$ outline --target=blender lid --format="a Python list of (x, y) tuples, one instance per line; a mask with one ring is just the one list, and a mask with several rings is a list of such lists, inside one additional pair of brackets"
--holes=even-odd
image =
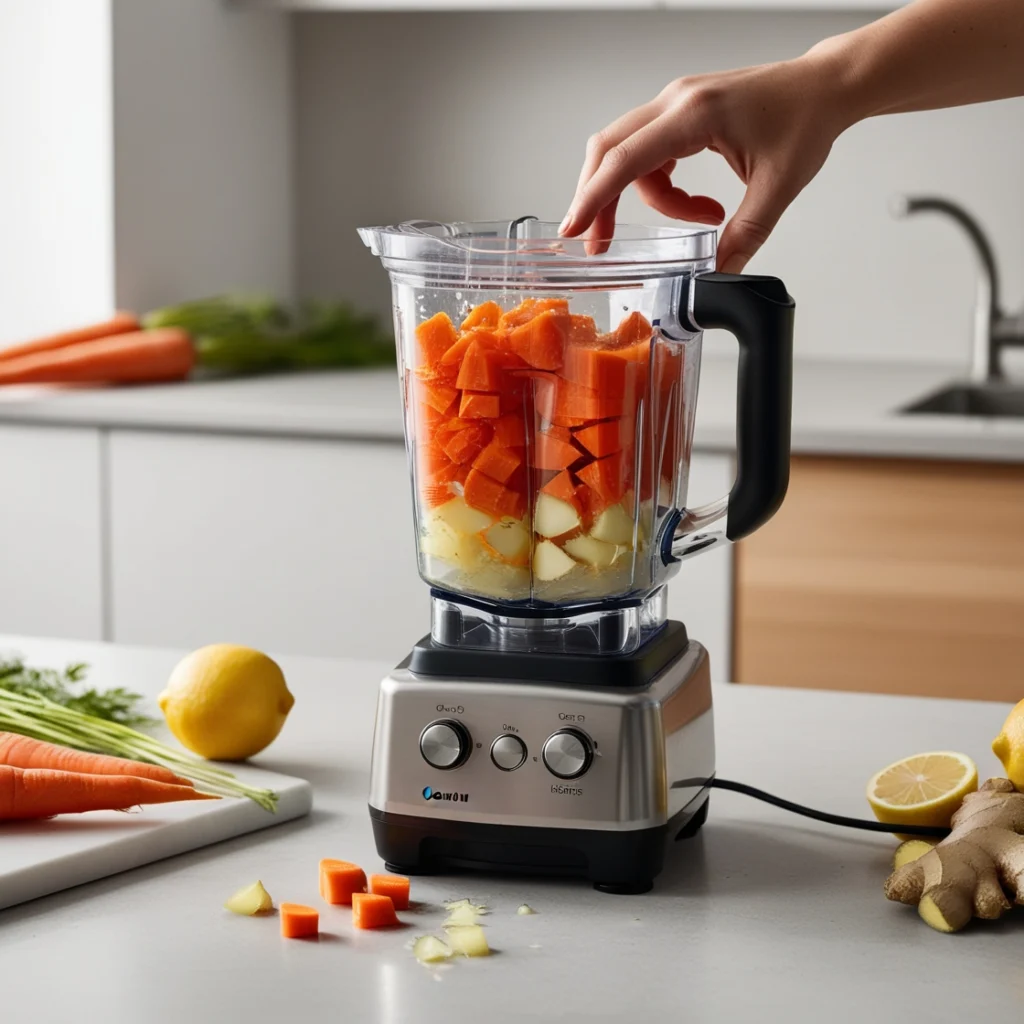
[(647, 267), (663, 273), (685, 265), (714, 259), (718, 235), (714, 228), (673, 225), (666, 226), (616, 225), (614, 237), (602, 241), (560, 238), (557, 223), (524, 216), (514, 220), (465, 222), (407, 221), (397, 225), (359, 228), (360, 237), (373, 253), (388, 263), (412, 262), (436, 265), (531, 267), (550, 271)]

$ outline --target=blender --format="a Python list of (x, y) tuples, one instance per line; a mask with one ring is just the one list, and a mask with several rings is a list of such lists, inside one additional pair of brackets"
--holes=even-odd
[[(747, 535), (768, 520), (783, 501), (789, 477), (793, 302), (778, 278), (714, 273), (715, 231), (619, 225), (612, 240), (559, 239), (556, 225), (525, 217), (503, 222), (415, 223), (360, 229), (360, 236), (390, 274), (420, 575), (432, 592), (431, 630), (380, 686), (373, 747), (369, 807), (378, 852), (390, 870), (406, 874), (469, 869), (579, 876), (605, 892), (638, 893), (650, 889), (671, 843), (695, 834), (706, 818), (715, 762), (708, 653), (680, 622), (667, 619), (666, 585), (686, 558)], [(736, 478), (730, 494), (698, 508), (686, 505), (702, 337), (704, 328), (726, 328), (739, 342)]]

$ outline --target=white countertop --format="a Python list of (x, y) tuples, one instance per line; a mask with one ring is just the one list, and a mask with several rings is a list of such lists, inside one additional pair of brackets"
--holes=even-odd
[[(280, 738), (257, 763), (314, 782), (312, 817), (0, 912), (0, 973), (4, 1020), (132, 1022), (337, 1021), (391, 1024), (547, 1021), (782, 1021), (838, 1024), (911, 1020), (1008, 1022), (1019, 1019), (1024, 992), (1020, 967), (1020, 909), (1003, 922), (976, 924), (957, 937), (928, 930), (912, 909), (887, 902), (880, 891), (896, 841), (883, 835), (845, 831), (794, 817), (731, 793), (713, 793), (709, 822), (698, 839), (679, 847), (651, 894), (614, 898), (570, 882), (464, 877), (414, 879), (414, 898), (429, 904), (403, 933), (355, 933), (346, 908), (321, 907), (322, 941), (312, 944), (281, 940), (276, 921), (233, 917), (220, 907), (240, 885), (261, 877), (275, 899), (317, 904), (317, 859), (333, 855), (379, 871), (365, 803), (376, 684), (387, 665), (293, 657), (280, 659), (298, 702)], [(987, 747), (1007, 708), (993, 704), (719, 685), (715, 690), (719, 773), (840, 814), (865, 815), (864, 782), (878, 767), (915, 750), (954, 748), (975, 756), (984, 777), (998, 768)], [(158, 692), (178, 655), (91, 644), (0, 637), (0, 650), (20, 649), (36, 666), (90, 661), (93, 682)], [(487, 934), (498, 955), (436, 971), (419, 965), (405, 946), (410, 937), (440, 925), (439, 900), (470, 895), (491, 905)], [(514, 908), (525, 900), (540, 913), (517, 918)]]
[[(373, 370), (256, 378), (225, 381), (199, 381), (181, 385), (101, 390), (57, 390), (34, 387), (0, 389), (0, 422), (42, 423), (165, 430), (281, 435), (336, 439), (400, 441), (402, 428), (397, 378), (393, 371)], [(921, 457), (1024, 462), (1024, 420), (972, 420), (954, 416), (900, 416), (895, 411), (956, 377), (949, 367), (914, 364), (797, 360), (794, 379), (793, 451), (797, 453)], [(694, 447), (706, 451), (732, 451), (735, 437), (736, 363), (732, 358), (705, 357), (701, 379)]]

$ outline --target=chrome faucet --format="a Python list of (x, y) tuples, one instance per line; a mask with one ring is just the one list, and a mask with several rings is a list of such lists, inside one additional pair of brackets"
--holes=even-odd
[(943, 198), (924, 196), (901, 196), (894, 199), (891, 205), (892, 215), (902, 218), (916, 213), (933, 212), (943, 214), (953, 219), (967, 234), (979, 259), (980, 269), (978, 280), (969, 376), (972, 382), (979, 384), (1004, 378), (1000, 351), (1007, 347), (1024, 346), (1024, 310), (1015, 315), (1007, 315), (1001, 307), (998, 269), (989, 239), (975, 218), (959, 205)]

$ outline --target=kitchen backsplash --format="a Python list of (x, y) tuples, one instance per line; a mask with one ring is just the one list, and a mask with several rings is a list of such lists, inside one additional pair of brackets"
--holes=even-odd
[[(354, 225), (421, 217), (466, 219), (529, 213), (559, 219), (572, 193), (587, 136), (629, 107), (648, 99), (675, 76), (794, 57), (818, 40), (868, 20), (866, 15), (762, 13), (608, 12), (603, 13), (298, 15), (293, 38), (297, 287), (300, 292), (328, 293), (338, 289), (387, 310), (387, 282), (354, 233)], [(825, 169), (797, 201), (750, 269), (780, 275), (798, 300), (797, 349), (806, 355), (965, 362), (968, 349), (975, 277), (974, 257), (952, 224), (931, 216), (895, 222), (887, 210), (890, 197), (898, 191), (938, 193), (962, 199), (991, 231), (1001, 266), (1007, 305), (1024, 302), (1024, 99), (978, 107), (877, 119), (857, 126), (838, 142)], [(688, 162), (679, 179), (688, 189), (713, 194), (734, 210), (742, 189), (720, 158), (705, 155)], [(630, 194), (621, 205), (623, 217), (652, 221), (655, 217)]]

